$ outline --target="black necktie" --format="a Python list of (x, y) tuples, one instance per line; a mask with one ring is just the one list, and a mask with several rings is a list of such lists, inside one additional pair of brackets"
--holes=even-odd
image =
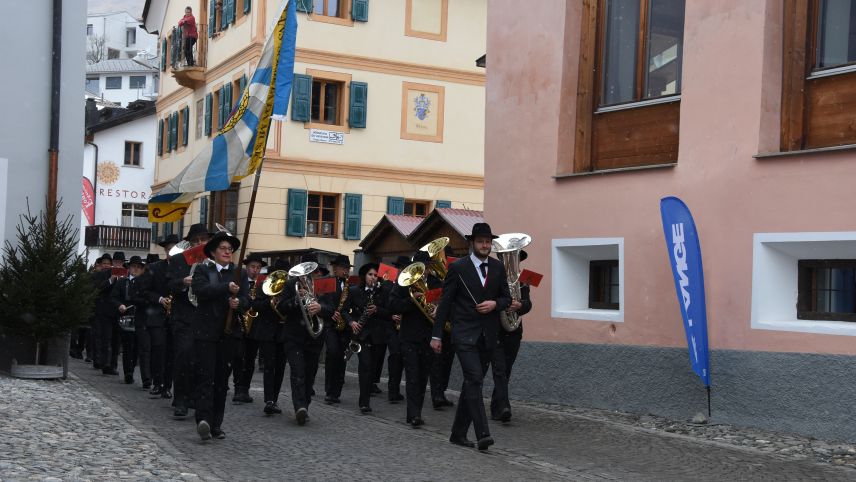
[(483, 261), (480, 265), (480, 269), (482, 274), (483, 279), (484, 277), (484, 283), (482, 284), (486, 284), (487, 271), (488, 263), (484, 262)]

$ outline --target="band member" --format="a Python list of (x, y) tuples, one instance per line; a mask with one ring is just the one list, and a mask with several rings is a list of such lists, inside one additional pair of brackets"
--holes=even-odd
[[(210, 259), (197, 267), (192, 278), (192, 287), (199, 304), (192, 320), (194, 359), (197, 371), (197, 382), (195, 396), (195, 416), (198, 434), (202, 440), (226, 438), (222, 428), (228, 380), (228, 366), (233, 356), (231, 350), (234, 346), (226, 332), (226, 321), (230, 310), (244, 310), (248, 308), (248, 286), (246, 272), (241, 272), (238, 283), (234, 283), (236, 266), (232, 263), (233, 252), (240, 246), (240, 240), (226, 232), (219, 232), (205, 244), (205, 253)], [(233, 320), (232, 329), (239, 329), (237, 320)]]
[(170, 249), (180, 241), (176, 234), (170, 234), (159, 244), (163, 249), (168, 259), (147, 263), (147, 271), (151, 277), (150, 294), (151, 308), (147, 317), (147, 329), (151, 344), (151, 368), (153, 385), (149, 393), (153, 397), (172, 398), (172, 335), (169, 329), (168, 310), (172, 309), (168, 284), (169, 264), (168, 254)]
[[(120, 279), (114, 284), (111, 294), (114, 303), (119, 315), (134, 316), (133, 331), (121, 328), (122, 357), (124, 378), (125, 384), (132, 384), (134, 380), (134, 373), (138, 360), (138, 348), (136, 330), (141, 330), (145, 328), (146, 308), (148, 304), (147, 293), (149, 289), (149, 281), (145, 274), (145, 264), (139, 256), (132, 256), (126, 266), (128, 270), (128, 276)], [(144, 371), (141, 365), (141, 375), (144, 384), (151, 384), (150, 375), (147, 367)]]
[[(511, 410), (508, 392), (508, 386), (512, 368), (518, 354), (522, 337), (522, 321), (516, 330), (509, 332), (504, 329), (498, 329), (498, 341), (492, 362), (492, 371), (494, 383), (494, 388), (491, 399), (491, 419), (506, 422), (511, 420)], [(530, 287), (525, 284), (520, 284), (521, 301), (512, 300), (511, 305), (506, 310), (510, 312), (515, 312), (520, 316), (527, 314), (532, 308), (530, 297)], [(519, 256), (520, 263), (524, 261), (529, 255), (521, 249)]]
[(110, 316), (115, 311), (110, 296), (113, 282), (111, 272), (112, 262), (112, 258), (109, 253), (105, 253), (96, 261), (95, 269), (92, 273), (92, 282), (96, 292), (96, 299), (92, 319), (92, 324), (90, 332), (90, 336), (92, 340), (92, 362), (95, 369), (109, 368), (109, 363), (104, 363), (102, 368), (101, 360), (105, 350), (104, 345), (105, 341), (101, 334), (103, 325), (108, 323), (103, 319)]
[[(390, 312), (390, 316), (386, 319), (382, 319), (375, 330), (376, 336), (373, 346), (372, 354), (374, 361), (374, 382), (372, 388), (372, 393), (382, 393), (378, 386), (383, 369), (384, 361), (387, 351), (389, 352), (387, 359), (388, 391), (388, 402), (394, 404), (404, 400), (400, 390), (403, 368), (403, 364), (398, 331), (401, 320), (401, 314)], [(387, 291), (385, 298), (388, 307), (390, 293), (396, 283), (395, 279), (385, 280), (379, 279), (382, 288)], [(400, 270), (410, 264), (410, 259), (405, 256), (399, 256), (393, 265)]]
[(350, 287), (348, 283), (348, 276), (352, 266), (348, 257), (340, 254), (331, 261), (331, 270), (336, 280), (336, 291), (328, 294), (321, 303), (322, 307), (322, 316), (331, 322), (325, 329), (326, 356), (325, 361), (325, 385), (326, 391), (325, 402), (329, 404), (340, 403), (340, 396), (344, 384), (345, 370), (344, 353), (350, 338), (350, 324), (354, 321), (351, 315)]
[(367, 263), (359, 269), (360, 285), (353, 290), (352, 305), (354, 310), (352, 316), (356, 319), (350, 325), (352, 335), (350, 343), (355, 343), (360, 347), (358, 355), (359, 399), (358, 404), (362, 413), (371, 413), (370, 398), (374, 388), (375, 360), (373, 353), (375, 340), (382, 340), (381, 325), (391, 319), (391, 315), (387, 306), (389, 289), (382, 286), (378, 279), (378, 271), (379, 265), (375, 263)]
[[(255, 368), (255, 361), (259, 351), (259, 338), (253, 333), (257, 325), (251, 321), (250, 332), (244, 332), (241, 348), (236, 355), (241, 356), (241, 360), (233, 362), (233, 376), (235, 387), (235, 392), (232, 399), (232, 403), (251, 403), (254, 399), (248, 394)], [(258, 296), (262, 291), (261, 284), (256, 282), (263, 267), (268, 266), (259, 254), (253, 253), (246, 257), (243, 262), (248, 275), (249, 292)]]
[[(171, 309), (170, 326), (173, 337), (174, 360), (173, 365), (174, 385), (173, 389), (174, 393), (173, 404), (175, 417), (182, 418), (188, 415), (188, 406), (192, 399), (195, 385), (193, 364), (194, 356), (193, 342), (194, 338), (191, 330), (191, 326), (196, 308), (190, 302), (188, 298), (188, 288), (192, 285), (191, 265), (186, 262), (184, 255), (180, 253), (169, 257), (169, 276), (168, 287), (173, 299)], [(184, 239), (194, 246), (206, 244), (210, 239), (210, 234), (204, 224), (199, 223), (191, 226), (187, 235)]]
[[(293, 298), (296, 294), (293, 284), (286, 283), (275, 297), (271, 298), (263, 292), (262, 286), (256, 286), (255, 299), (250, 302), (251, 308), (258, 314), (253, 323), (251, 334), (266, 362), (263, 368), (264, 396), (265, 405), (263, 409), (265, 414), (270, 415), (283, 413), (278, 404), (278, 398), (281, 388), (287, 359), (285, 353), (285, 325), (289, 322), (287, 305), (293, 302)], [(290, 267), (286, 261), (278, 258), (272, 267), (271, 272), (282, 271), (287, 272)], [(302, 380), (305, 369), (301, 363), (300, 372), (301, 383), (298, 391), (305, 390), (305, 384)], [(293, 375), (295, 370), (292, 365)]]
[[(432, 403), (434, 410), (441, 410), (445, 407), (452, 407), (454, 404), (446, 398), (445, 393), (448, 387), (454, 356), (454, 348), (451, 342), (451, 333), (444, 328), (447, 327), (446, 320), (442, 320), (444, 327), (441, 353), (435, 354), (431, 369), (430, 382), (432, 399)], [(451, 256), (452, 254), (449, 245), (445, 246), (445, 256)]]
[[(305, 340), (304, 349), (305, 380), (306, 388), (306, 399), (308, 404), (315, 394), (314, 385), (319, 365), (321, 354), (323, 350), (325, 341), (325, 334), (323, 333), (316, 338), (307, 335)], [(319, 265), (317, 269), (312, 274), (312, 278), (317, 279), (329, 276), (331, 272), (326, 268)], [(306, 254), (301, 257), (301, 262), (318, 262), (317, 257), (313, 254)], [(319, 309), (322, 308), (321, 300), (318, 300)]]
[[(476, 223), (467, 237), (471, 246), (471, 255), (451, 263), (444, 281), (442, 297), (437, 310), (435, 320), (451, 320), (451, 337), (464, 377), (459, 401), (449, 440), (454, 444), (471, 447), (477, 445), (466, 438), (470, 425), (474, 427), (478, 449), (485, 450), (493, 444), (482, 399), (482, 387), (483, 379), (497, 342), (497, 332), (500, 326), (499, 313), (510, 305), (511, 299), (504, 267), (501, 261), (489, 257), (492, 240), (496, 238), (487, 223)], [(443, 323), (434, 323), (431, 346), (435, 353), (441, 353)]]
[[(390, 296), (390, 310), (394, 313), (401, 313), (400, 329), (399, 333), (406, 377), (406, 399), (407, 403), (406, 416), (406, 422), (415, 428), (423, 425), (422, 410), (427, 383), (429, 378), (432, 360), (432, 354), (429, 344), (432, 332), (432, 322), (415, 303), (410, 294), (409, 288), (396, 284)], [(430, 262), (430, 258), (427, 252), (417, 251), (413, 258), (414, 262)], [(440, 282), (430, 275), (427, 280), (428, 289), (439, 288)]]
[[(111, 259), (112, 266), (105, 268), (107, 280), (101, 284), (99, 298), (96, 302), (96, 316), (99, 320), (99, 336), (101, 346), (99, 352), (99, 363), (103, 374), (118, 375), (118, 358), (121, 347), (121, 341), (118, 324), (118, 313), (111, 297), (113, 287), (120, 277), (112, 274), (112, 267), (121, 267), (124, 262), (124, 253), (116, 251)], [(118, 266), (116, 257), (119, 257)]]

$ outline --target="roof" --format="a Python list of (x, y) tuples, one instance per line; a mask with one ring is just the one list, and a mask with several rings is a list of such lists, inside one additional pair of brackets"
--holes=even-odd
[(477, 223), (484, 222), (483, 211), (478, 211), (465, 209), (445, 208), (435, 208), (409, 235), (407, 239), (416, 245), (419, 245), (426, 232), (431, 232), (437, 225), (442, 223), (446, 224), (462, 237), (472, 234), (472, 226)]
[(410, 233), (414, 231), (425, 218), (421, 217), (406, 215), (399, 215), (385, 214), (384, 216), (361, 241), (360, 246), (365, 247), (372, 243), (374, 239), (381, 235), (385, 231), (387, 227), (391, 227), (397, 231), (403, 238), (407, 238)]
[(114, 73), (137, 72), (157, 72), (157, 68), (151, 65), (131, 59), (109, 59), (96, 63), (87, 65), (86, 70), (86, 74), (99, 73)]
[(109, 107), (102, 109), (98, 112), (99, 118), (98, 122), (86, 126), (86, 134), (90, 135), (94, 133), (144, 117), (155, 114), (156, 110), (154, 101), (139, 100), (130, 102), (127, 109)]

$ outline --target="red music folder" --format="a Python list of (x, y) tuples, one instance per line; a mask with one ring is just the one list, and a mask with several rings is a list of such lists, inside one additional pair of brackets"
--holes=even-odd
[(256, 281), (256, 286), (259, 287), (263, 284), (264, 281), (267, 277), (267, 275), (258, 275), (255, 281)]
[(437, 303), (442, 295), (442, 288), (436, 288), (430, 290), (425, 293), (425, 299), (427, 303)]
[(316, 296), (320, 296), (326, 294), (331, 293), (336, 291), (336, 282), (335, 278), (331, 277), (327, 277), (314, 280), (314, 292)]
[(399, 276), (399, 270), (393, 266), (381, 263), (379, 267), (378, 274), (379, 278), (393, 282), (397, 282), (398, 274)]
[(348, 283), (351, 285), (359, 285), (360, 283), (360, 277), (357, 275), (350, 275), (348, 279)]
[(538, 287), (544, 275), (528, 270), (529, 269), (524, 269), (521, 273), (519, 278), (519, 282), (523, 284), (527, 284), (531, 286)]
[(115, 267), (115, 266), (111, 268), (111, 275), (113, 276), (124, 277), (128, 276), (128, 269), (123, 267)]
[(204, 261), (207, 257), (204, 252), (204, 243), (195, 247), (186, 250), (182, 253), (188, 265), (190, 265)]

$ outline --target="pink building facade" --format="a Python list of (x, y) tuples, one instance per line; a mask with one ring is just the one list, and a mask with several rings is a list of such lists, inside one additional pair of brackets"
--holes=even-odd
[(789, 430), (856, 441), (851, 415), (856, 409), (856, 328), (853, 271), (856, 254), (856, 70), (856, 2), (801, 0), (685, 0), (555, 0), (526, 3), (498, 0), (488, 3), (485, 214), (496, 232), (526, 232), (534, 238), (524, 267), (546, 274), (542, 283), (531, 291), (535, 307), (524, 323), (524, 342), (512, 382), (513, 397), (687, 418), (706, 410), (705, 390), (692, 372), (660, 220), (659, 199), (670, 194), (683, 199), (693, 212), (699, 231), (704, 264), (712, 374), (713, 421)]

